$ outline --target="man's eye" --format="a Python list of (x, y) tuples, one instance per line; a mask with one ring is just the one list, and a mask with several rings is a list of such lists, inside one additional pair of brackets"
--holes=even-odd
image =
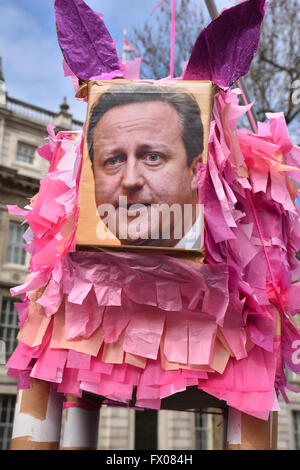
[(111, 167), (116, 166), (121, 163), (124, 162), (125, 158), (122, 156), (115, 156), (117, 157), (112, 157), (108, 159), (104, 162), (104, 166), (108, 166)]
[(162, 158), (160, 154), (154, 152), (150, 152), (152, 153), (148, 153), (145, 157), (145, 160), (147, 163), (154, 164), (160, 163), (161, 159)]

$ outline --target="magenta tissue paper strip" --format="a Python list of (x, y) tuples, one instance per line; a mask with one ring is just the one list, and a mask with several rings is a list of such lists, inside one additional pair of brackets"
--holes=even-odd
[(111, 73), (120, 69), (120, 64), (114, 41), (111, 37), (101, 17), (85, 4), (84, 0), (54, 0), (58, 39), (62, 52), (67, 63), (73, 73), (82, 80), (89, 80), (95, 76), (100, 76), (106, 73)]
[(249, 69), (254, 55), (257, 49), (260, 35), (260, 28), (264, 15), (265, 0), (248, 0), (223, 11), (220, 16), (210, 23), (200, 34), (193, 48), (183, 79), (188, 80), (209, 80), (214, 82), (221, 88), (225, 89), (229, 87), (238, 79), (247, 73)]

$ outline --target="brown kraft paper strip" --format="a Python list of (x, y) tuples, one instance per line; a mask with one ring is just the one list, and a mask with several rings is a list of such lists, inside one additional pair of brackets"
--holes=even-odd
[(10, 450), (58, 450), (59, 448), (59, 442), (40, 442), (32, 441), (30, 436), (21, 436), (23, 437), (18, 437), (11, 440)]
[(46, 419), (48, 403), (50, 383), (41, 380), (35, 379), (32, 381), (31, 388), (23, 390), (21, 401), (20, 409), (20, 413), (27, 414), (35, 418), (42, 420)]

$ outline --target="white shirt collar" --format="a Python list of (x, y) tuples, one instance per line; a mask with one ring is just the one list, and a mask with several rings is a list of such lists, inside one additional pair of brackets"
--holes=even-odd
[(201, 213), (197, 218), (195, 222), (188, 232), (185, 235), (175, 246), (175, 248), (188, 249), (200, 249), (202, 244), (201, 236), (202, 232), (202, 220)]

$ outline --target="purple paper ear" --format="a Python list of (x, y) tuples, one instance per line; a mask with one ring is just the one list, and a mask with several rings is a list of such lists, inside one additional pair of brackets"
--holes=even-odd
[(265, 0), (248, 0), (226, 10), (217, 18), (208, 25), (200, 34), (193, 48), (183, 79), (186, 80), (208, 80), (212, 81), (222, 88), (228, 88), (237, 80), (248, 72), (254, 55), (257, 50), (260, 36), (260, 28), (265, 12)]
[(100, 16), (87, 6), (83, 0), (54, 0), (57, 28), (58, 41), (65, 59), (70, 68), (76, 76), (82, 80), (89, 80), (94, 77), (104, 74), (108, 74), (114, 71), (119, 71), (120, 66), (118, 54), (113, 40)]

